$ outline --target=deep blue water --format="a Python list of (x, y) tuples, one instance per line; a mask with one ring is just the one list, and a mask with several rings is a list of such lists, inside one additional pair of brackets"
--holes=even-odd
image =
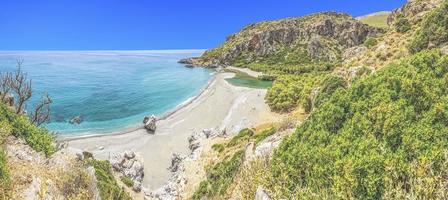
[[(27, 106), (28, 110), (34, 105), (44, 91), (47, 91), (53, 100), (51, 121), (45, 125), (50, 130), (63, 134), (95, 133), (114, 132), (138, 126), (145, 115), (154, 114), (160, 116), (200, 92), (209, 80), (213, 71), (200, 68), (187, 68), (177, 63), (178, 59), (200, 55), (202, 51), (198, 50), (189, 50), (187, 51), (24, 51), (18, 52), (6, 51), (0, 52), (0, 71), (10, 71), (15, 69), (17, 59), (23, 59), (23, 69), (32, 80), (33, 97)], [(79, 115), (84, 121), (78, 125), (73, 125), (67, 122), (72, 118)]]

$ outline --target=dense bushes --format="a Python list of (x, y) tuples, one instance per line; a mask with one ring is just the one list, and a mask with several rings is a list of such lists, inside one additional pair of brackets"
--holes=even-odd
[(305, 74), (300, 76), (286, 75), (280, 77), (275, 80), (273, 86), (269, 90), (265, 98), (269, 106), (273, 109), (279, 111), (289, 111), (295, 108), (299, 104), (305, 103), (311, 92), (313, 88), (317, 86), (318, 81), (325, 75), (319, 74)]
[(273, 178), (277, 185), (283, 185), (280, 197), (289, 198), (299, 196), (303, 199), (329, 198), (344, 199), (378, 199), (385, 198), (444, 199), (448, 198), (446, 192), (448, 169), (447, 165), (448, 137), (448, 56), (442, 57), (439, 52), (433, 51), (429, 52), (425, 51), (364, 79), (355, 82), (350, 88), (337, 90), (324, 102), (311, 115), (290, 138), (284, 140), (274, 156), (272, 167)]
[(54, 142), (54, 135), (47, 130), (36, 126), (31, 123), (26, 116), (22, 115), (16, 114), (8, 107), (2, 103), (0, 103), (0, 122), (11, 125), (12, 130), (12, 134), (17, 137), (24, 139), (27, 143), (29, 145), (34, 149), (39, 152), (43, 152), (44, 154), (48, 156), (54, 153), (56, 149)]
[(445, 0), (442, 6), (430, 12), (425, 18), (420, 29), (417, 32), (410, 44), (409, 49), (412, 53), (418, 52), (428, 48), (433, 48), (444, 43), (448, 42), (448, 0)]

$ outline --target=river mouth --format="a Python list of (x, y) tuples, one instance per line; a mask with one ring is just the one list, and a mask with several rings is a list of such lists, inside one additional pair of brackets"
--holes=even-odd
[(273, 83), (273, 81), (264, 80), (260, 80), (260, 79), (249, 75), (246, 73), (240, 71), (234, 70), (225, 70), (232, 73), (235, 73), (235, 76), (231, 78), (226, 78), (225, 80), (231, 84), (235, 86), (246, 87), (251, 88), (262, 89), (266, 89), (271, 87)]

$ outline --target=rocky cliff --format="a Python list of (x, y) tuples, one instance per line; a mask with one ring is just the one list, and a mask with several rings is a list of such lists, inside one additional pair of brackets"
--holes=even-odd
[(382, 29), (369, 26), (361, 22), (346, 14), (331, 12), (323, 12), (302, 17), (290, 18), (273, 21), (266, 21), (248, 25), (239, 32), (229, 36), (225, 42), (219, 47), (206, 51), (201, 57), (182, 60), (179, 62), (187, 64), (209, 67), (215, 67), (233, 65), (242, 65), (253, 62), (282, 62), (290, 64), (295, 64), (312, 61), (316, 61), (335, 62), (340, 60), (342, 51), (348, 48), (362, 44), (366, 38), (375, 36), (384, 31)]

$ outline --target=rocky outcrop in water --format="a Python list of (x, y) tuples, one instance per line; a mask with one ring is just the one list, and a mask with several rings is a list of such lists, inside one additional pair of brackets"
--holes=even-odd
[(143, 123), (146, 130), (153, 132), (155, 132), (156, 128), (156, 121), (157, 121), (155, 116), (153, 115), (149, 117), (147, 116), (144, 118)]
[(81, 116), (76, 116), (72, 118), (69, 122), (71, 124), (78, 124), (82, 123), (83, 120)]

